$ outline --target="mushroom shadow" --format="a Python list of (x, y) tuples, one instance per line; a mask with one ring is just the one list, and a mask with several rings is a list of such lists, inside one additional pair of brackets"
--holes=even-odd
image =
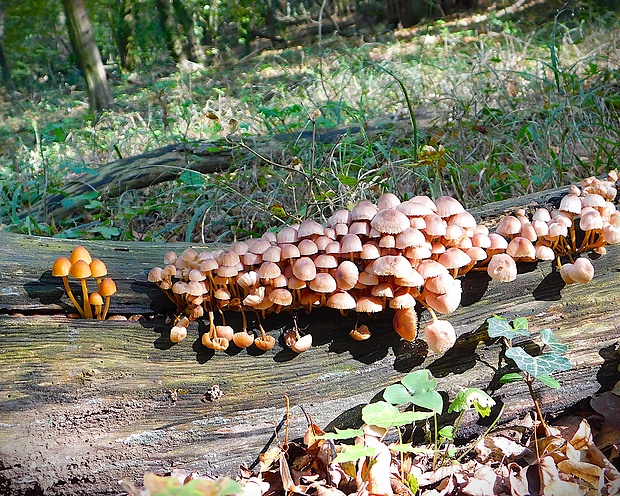
[(535, 300), (540, 301), (556, 301), (561, 299), (561, 290), (564, 288), (565, 284), (560, 275), (559, 271), (553, 270), (552, 272), (545, 276), (538, 286), (534, 290), (532, 294)]
[[(61, 299), (65, 293), (63, 283), (61, 278), (52, 276), (51, 270), (47, 270), (39, 277), (38, 281), (29, 281), (24, 284), (24, 288), (28, 294), (29, 298), (39, 300), (42, 305), (56, 305), (69, 312), (74, 307), (65, 303)], [(71, 288), (75, 295), (81, 295), (81, 287), (75, 286)]]
[(462, 292), (461, 306), (467, 306), (471, 305), (482, 299), (483, 296), (486, 292), (491, 278), (486, 271), (477, 271), (475, 272), (471, 271), (461, 278)]
[(616, 351), (617, 343), (613, 344), (613, 345), (603, 348), (599, 351), (599, 355), (605, 360), (597, 372), (597, 380), (601, 387), (599, 389), (595, 394), (600, 394), (609, 390), (620, 380), (620, 354)]
[(479, 356), (476, 350), (480, 342), (484, 342), (488, 344), (491, 341), (487, 332), (487, 325), (486, 322), (475, 330), (465, 333), (458, 337), (454, 346), (428, 366), (433, 376), (438, 378), (446, 376), (450, 374), (461, 374), (475, 366), (479, 358)]

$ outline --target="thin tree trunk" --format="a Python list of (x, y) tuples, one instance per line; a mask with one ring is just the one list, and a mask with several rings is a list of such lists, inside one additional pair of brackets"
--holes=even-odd
[(123, 0), (119, 3), (116, 33), (118, 55), (122, 69), (129, 71), (134, 70), (136, 61), (133, 49), (135, 21), (133, 3), (128, 0)]
[(91, 111), (97, 113), (114, 105), (114, 101), (107, 82), (105, 71), (98, 48), (95, 42), (90, 22), (84, 4), (83, 0), (62, 0), (66, 16), (68, 30), (73, 48), (86, 81)]
[(158, 12), (160, 24), (168, 50), (173, 60), (178, 63), (187, 59), (186, 54), (184, 53), (182, 45), (176, 33), (176, 23), (172, 11), (171, 0), (156, 0), (155, 4)]
[(3, 44), (5, 23), (5, 14), (2, 0), (0, 0), (0, 73), (2, 78), (2, 82), (10, 93), (16, 90), (11, 78), (10, 72), (3, 48)]
[(186, 37), (185, 52), (189, 60), (199, 63), (203, 63), (206, 59), (204, 51), (194, 31), (194, 20), (181, 0), (172, 0), (173, 9)]

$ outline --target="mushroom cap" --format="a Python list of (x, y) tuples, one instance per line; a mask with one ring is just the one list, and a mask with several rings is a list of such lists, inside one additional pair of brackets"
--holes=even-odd
[(355, 206), (351, 213), (351, 221), (367, 220), (369, 221), (373, 219), (378, 210), (376, 206), (371, 202), (367, 200), (362, 200)]
[(450, 218), (449, 223), (451, 225), (456, 225), (464, 229), (469, 228), (475, 228), (477, 225), (477, 221), (471, 213), (466, 211), (463, 211), (457, 214), (456, 214)]
[[(215, 270), (215, 271), (219, 268), (219, 264), (216, 260), (211, 258), (207, 258), (207, 259), (202, 260), (200, 264), (200, 270), (203, 272), (211, 272)], [(244, 258), (249, 254), (243, 254)]]
[(98, 291), (102, 296), (107, 297), (111, 296), (117, 292), (117, 288), (115, 282), (110, 278), (106, 278), (101, 280), (101, 281), (98, 285)]
[(582, 205), (580, 197), (572, 193), (569, 193), (563, 197), (560, 203), (559, 210), (563, 212), (567, 212), (571, 214), (579, 214), (581, 211)]
[(337, 286), (336, 282), (333, 276), (327, 273), (317, 273), (314, 279), (308, 282), (308, 287), (312, 290), (318, 293), (331, 293), (337, 290)]
[(471, 263), (471, 258), (462, 250), (458, 248), (448, 248), (445, 252), (441, 254), (438, 261), (448, 269), (454, 269), (464, 267)]
[(239, 269), (235, 266), (231, 266), (221, 265), (217, 270), (217, 276), (227, 279), (228, 278), (235, 277), (239, 273)]
[(288, 244), (297, 242), (299, 237), (297, 229), (291, 226), (287, 226), (280, 229), (276, 235), (276, 239), (278, 244)]
[(426, 325), (424, 329), (425, 337), (429, 347), (433, 352), (443, 354), (449, 349), (453, 347), (456, 341), (456, 333), (451, 323), (445, 320), (435, 320)]
[(379, 283), (379, 277), (373, 273), (368, 272), (368, 267), (363, 271), (359, 274), (358, 283), (364, 286), (373, 286)]
[(356, 221), (351, 223), (351, 224), (348, 228), (348, 233), (353, 234), (360, 236), (369, 236), (370, 232), (370, 224), (366, 221)]
[(234, 267), (240, 262), (240, 258), (238, 253), (232, 250), (228, 250), (221, 253), (217, 260), (220, 266)]
[(424, 229), (422, 229), (427, 235), (432, 237), (445, 235), (447, 226), (445, 222), (441, 217), (435, 214), (431, 214), (424, 218), (426, 225)]
[(340, 241), (340, 250), (342, 254), (357, 253), (362, 252), (362, 243), (360, 239), (357, 235), (353, 234), (346, 234)]
[(103, 277), (107, 274), (107, 268), (105, 264), (102, 260), (94, 259), (90, 262), (91, 276), (96, 278)]
[(404, 257), (400, 255), (387, 255), (381, 257), (373, 262), (372, 267), (372, 274), (379, 276), (392, 276), (398, 278), (403, 278), (407, 276), (411, 273), (412, 269), (411, 263)]
[(340, 263), (335, 271), (334, 275), (338, 288), (346, 291), (353, 288), (357, 284), (359, 277), (359, 270), (355, 263), (345, 260)]
[(602, 217), (598, 211), (594, 210), (582, 214), (579, 220), (579, 226), (583, 231), (596, 230), (601, 230), (603, 227), (603, 221)]
[(306, 257), (302, 257), (296, 260), (295, 260), (292, 267), (293, 275), (300, 280), (305, 281), (310, 281), (314, 279), (317, 274), (315, 265), (311, 258)]
[(426, 239), (423, 233), (419, 230), (414, 228), (408, 227), (396, 236), (396, 248), (401, 249), (401, 250), (409, 247), (418, 246), (422, 246), (426, 243)]
[(286, 307), (292, 304), (293, 298), (291, 292), (286, 289), (282, 288), (277, 288), (269, 293), (268, 298), (273, 304)]
[(537, 243), (535, 246), (536, 254), (536, 259), (538, 260), (545, 261), (554, 260), (556, 257), (555, 253), (551, 247), (541, 244)]
[(299, 249), (295, 244), (280, 244), (281, 254), (281, 259), (295, 259), (301, 256)]
[(437, 207), (435, 203), (431, 198), (425, 195), (418, 195), (411, 199), (412, 202), (420, 203), (426, 206), (432, 210), (433, 212), (437, 212)]
[(82, 260), (89, 264), (92, 262), (92, 258), (88, 250), (83, 246), (76, 246), (71, 253), (69, 258), (72, 264), (75, 264), (78, 260)]
[(258, 285), (259, 281), (259, 275), (254, 271), (247, 271), (240, 275), (236, 282), (244, 289), (247, 290), (254, 287)]
[(97, 292), (93, 292), (89, 294), (89, 303), (94, 306), (99, 306), (103, 305), (104, 301), (102, 295)]
[(534, 213), (532, 216), (532, 221), (539, 220), (537, 221), (549, 222), (551, 219), (551, 215), (549, 211), (545, 208), (538, 208)]
[(585, 196), (585, 197), (581, 198), (581, 202), (583, 207), (588, 207), (601, 208), (605, 207), (606, 203), (605, 199), (601, 194), (592, 193)]
[(189, 272), (188, 277), (189, 281), (203, 281), (206, 279), (206, 275), (199, 269), (193, 269)]
[(401, 202), (399, 198), (394, 194), (389, 192), (382, 195), (379, 199), (376, 206), (380, 209), (391, 209), (397, 207)]
[(503, 253), (498, 254), (494, 254), (489, 261), (487, 268), (487, 272), (491, 278), (503, 282), (510, 282), (515, 280), (517, 275), (517, 269), (515, 261), (510, 255)]
[(254, 341), (254, 337), (250, 334), (246, 332), (239, 332), (233, 334), (232, 340), (237, 347), (242, 348), (246, 348), (252, 345)]
[(315, 254), (318, 252), (318, 248), (316, 244), (310, 238), (305, 238), (300, 241), (297, 246), (302, 256), (307, 256)]
[(70, 273), (72, 264), (70, 260), (66, 257), (59, 257), (54, 263), (52, 267), (52, 275), (55, 277), (67, 277)]
[(326, 254), (340, 254), (341, 252), (341, 246), (339, 241), (333, 241), (326, 246), (325, 245), (325, 250), (324, 250)]
[(268, 351), (274, 348), (276, 342), (274, 336), (267, 336), (263, 337), (259, 336), (253, 341), (256, 347), (263, 351)]
[(187, 329), (186, 327), (178, 326), (173, 326), (170, 330), (170, 341), (174, 342), (175, 343), (181, 342), (187, 335)]
[(465, 210), (461, 203), (457, 200), (449, 196), (441, 196), (435, 200), (436, 212), (439, 216), (443, 218), (447, 218), (465, 211)]
[(394, 294), (394, 286), (392, 283), (384, 282), (380, 282), (380, 283), (371, 287), (371, 295), (376, 296), (382, 298), (393, 298)]
[(71, 266), (70, 272), (71, 276), (77, 279), (83, 279), (91, 277), (91, 270), (89, 264), (85, 260), (79, 259)]
[(314, 260), (315, 265), (317, 269), (330, 269), (338, 267), (338, 261), (335, 256), (327, 254), (319, 254)]
[(357, 326), (349, 332), (350, 337), (357, 341), (361, 341), (371, 338), (371, 333), (366, 325)]
[(370, 225), (379, 232), (383, 234), (397, 234), (410, 227), (410, 222), (408, 217), (400, 211), (393, 209), (384, 209), (378, 211), (371, 221)]
[(173, 284), (171, 289), (174, 294), (186, 294), (187, 292), (187, 283), (184, 281), (178, 281)]
[[(249, 248), (248, 244), (242, 241), (239, 241), (232, 243), (230, 247), (230, 250), (235, 252), (236, 253), (241, 256), (242, 255), (247, 252)], [(198, 255), (198, 259), (201, 260), (204, 258), (201, 256), (203, 252), (202, 252)]]
[(603, 237), (605, 241), (609, 244), (616, 244), (620, 243), (620, 226), (617, 226), (610, 224), (603, 227)]
[(155, 267), (150, 270), (147, 278), (149, 282), (158, 283), (156, 282), (161, 282), (163, 278), (163, 269), (159, 267)]
[(192, 262), (198, 258), (198, 253), (195, 249), (190, 247), (186, 249), (182, 252), (181, 257), (184, 261), (188, 262)]
[(515, 216), (509, 215), (505, 215), (501, 220), (495, 230), (498, 233), (510, 237), (516, 235), (521, 231), (522, 225), (520, 221)]
[(575, 260), (572, 267), (570, 271), (570, 275), (572, 279), (576, 282), (580, 283), (585, 284), (589, 283), (592, 279), (594, 275), (594, 268), (591, 262), (587, 258), (581, 257)]
[(511, 240), (506, 249), (506, 253), (515, 259), (522, 260), (535, 260), (536, 255), (534, 246), (530, 240), (521, 236), (517, 236)]
[(408, 292), (403, 290), (405, 288), (400, 288), (394, 296), (390, 301), (389, 306), (394, 309), (414, 308), (416, 304), (415, 298)]
[(190, 281), (187, 285), (187, 294), (191, 295), (192, 296), (201, 296), (207, 293), (206, 288), (204, 284), (200, 281)]
[(453, 286), (454, 282), (454, 278), (449, 274), (443, 274), (436, 277), (428, 278), (424, 284), (424, 288), (436, 294), (444, 294), (450, 290)]
[(363, 244), (360, 256), (361, 260), (375, 260), (381, 256), (378, 246), (374, 242), (368, 242)]
[(408, 288), (413, 287), (419, 287), (423, 285), (425, 280), (422, 276), (416, 269), (412, 269), (409, 274), (402, 278), (395, 278), (394, 281), (396, 285)]
[(281, 247), (276, 245), (271, 245), (262, 255), (262, 260), (265, 261), (276, 263), (280, 262), (282, 258), (282, 251)]
[(444, 274), (449, 274), (448, 269), (442, 264), (434, 260), (427, 259), (429, 260), (423, 260), (416, 265), (416, 269), (423, 278), (426, 279), (438, 276)]
[(337, 224), (344, 224), (348, 225), (351, 221), (351, 212), (345, 209), (339, 209), (332, 214), (328, 221), (329, 226), (333, 227)]
[(305, 219), (299, 226), (297, 231), (300, 238), (304, 238), (316, 235), (323, 235), (324, 231), (324, 227), (313, 219)]
[(324, 252), (327, 246), (333, 242), (334, 240), (325, 235), (322, 235), (314, 239), (315, 245), (316, 245), (319, 252)]
[(168, 251), (164, 256), (164, 263), (167, 265), (174, 264), (176, 260), (177, 256), (177, 254), (173, 251)]
[(423, 291), (422, 296), (428, 305), (437, 312), (444, 314), (452, 313), (459, 307), (461, 300), (462, 293), (461, 282), (460, 280), (456, 279), (451, 287), (443, 294), (437, 294), (426, 289)]
[(302, 337), (298, 339), (290, 346), (291, 350), (297, 353), (302, 353), (307, 350), (311, 348), (312, 344), (312, 334), (307, 334)]
[(409, 217), (423, 217), (430, 214), (434, 212), (428, 205), (410, 200), (400, 203), (396, 208), (398, 210), (404, 214)]
[(357, 300), (356, 307), (356, 311), (359, 313), (374, 313), (381, 312), (384, 308), (382, 300), (380, 298), (371, 296), (362, 296)]
[(394, 329), (401, 337), (407, 341), (413, 341), (417, 335), (417, 328), (418, 324), (417, 313), (413, 307), (396, 309), (393, 319), (393, 325)]
[(262, 279), (273, 279), (281, 275), (281, 271), (280, 267), (276, 264), (272, 262), (263, 262), (257, 271), (258, 276)]
[(260, 255), (265, 251), (271, 246), (270, 242), (264, 239), (261, 239), (254, 241), (249, 247), (248, 253), (252, 253)]
[(330, 295), (326, 303), (328, 307), (340, 310), (350, 310), (356, 308), (356, 300), (348, 292), (344, 291), (337, 291)]
[(507, 248), (508, 242), (503, 236), (497, 233), (493, 232), (488, 235), (491, 242), (491, 245), (487, 248), (492, 251), (503, 251)]

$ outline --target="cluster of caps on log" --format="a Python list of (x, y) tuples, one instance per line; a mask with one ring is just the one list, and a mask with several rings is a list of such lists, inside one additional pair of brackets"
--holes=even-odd
[[(104, 262), (99, 259), (93, 259), (87, 249), (82, 246), (76, 246), (68, 257), (59, 257), (52, 266), (52, 276), (61, 277), (67, 294), (82, 318), (94, 318), (102, 320), (106, 319), (110, 304), (110, 298), (117, 290), (115, 282), (110, 278), (106, 278), (107, 268)], [(82, 304), (78, 302), (71, 289), (69, 282), (69, 275), (81, 283), (82, 297)], [(89, 294), (87, 280), (92, 277), (96, 282), (97, 290)]]
[[(169, 251), (165, 256), (166, 266), (153, 268), (149, 274), (149, 281), (156, 283), (177, 306), (179, 315), (171, 332), (172, 341), (183, 340), (191, 321), (208, 316), (211, 328), (202, 338), (203, 345), (213, 349), (226, 349), (231, 340), (239, 347), (255, 345), (264, 350), (274, 347), (275, 339), (266, 334), (260, 322), (270, 314), (286, 310), (311, 312), (315, 307), (329, 307), (344, 313), (354, 311), (362, 314), (380, 312), (389, 307), (395, 310), (394, 329), (406, 341), (417, 337), (417, 304), (428, 310), (433, 320), (425, 327), (425, 337), (431, 350), (441, 353), (452, 347), (457, 336), (448, 321), (438, 319), (437, 314), (449, 314), (460, 306), (462, 289), (459, 277), (473, 270), (485, 270), (495, 281), (510, 282), (516, 278), (518, 261), (556, 260), (565, 282), (588, 282), (594, 273), (591, 263), (578, 254), (592, 250), (604, 254), (606, 244), (620, 243), (620, 215), (615, 206), (617, 174), (614, 170), (605, 181), (592, 178), (583, 181), (581, 188), (572, 187), (556, 210), (538, 209), (530, 216), (523, 209), (504, 217), (493, 232), (480, 223), (453, 197), (443, 196), (434, 200), (420, 195), (404, 202), (390, 192), (381, 196), (376, 204), (366, 200), (360, 202), (351, 211), (344, 209), (334, 212), (325, 226), (311, 219), (262, 236), (234, 243), (226, 250), (198, 252), (190, 247), (179, 255)], [(214, 311), (223, 316), (227, 310), (240, 311), (243, 317), (243, 329), (238, 333), (226, 325), (214, 325)], [(284, 335), (286, 344), (298, 352), (308, 349), (312, 342), (311, 334), (301, 336), (296, 328)], [(260, 334), (256, 338), (247, 330), (247, 311), (256, 312)], [(371, 335), (365, 325), (357, 327), (350, 334), (356, 340), (366, 339)], [(570, 263), (561, 264), (561, 257), (569, 257)]]

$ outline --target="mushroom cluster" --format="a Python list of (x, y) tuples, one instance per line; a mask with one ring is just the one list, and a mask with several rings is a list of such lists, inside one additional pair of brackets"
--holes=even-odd
[[(87, 249), (82, 246), (76, 246), (69, 257), (59, 257), (52, 266), (52, 276), (61, 277), (67, 294), (82, 318), (94, 318), (100, 320), (105, 320), (109, 309), (111, 296), (116, 292), (115, 282), (110, 278), (106, 278), (107, 270), (105, 263), (98, 259), (93, 259)], [(72, 291), (69, 282), (69, 275), (81, 282), (82, 304), (79, 303)], [(88, 293), (87, 278), (95, 278), (98, 290)]]
[[(263, 350), (272, 349), (276, 340), (265, 333), (260, 320), (273, 312), (305, 310), (308, 314), (316, 307), (330, 307), (344, 314), (350, 311), (369, 314), (392, 308), (394, 329), (405, 340), (414, 340), (418, 333), (418, 308), (428, 309), (432, 319), (423, 331), (430, 350), (441, 353), (452, 347), (456, 339), (454, 328), (447, 320), (440, 320), (436, 314), (449, 314), (460, 306), (462, 289), (459, 277), (472, 270), (486, 270), (492, 279), (508, 282), (516, 278), (518, 262), (556, 259), (566, 282), (586, 282), (587, 277), (579, 275), (584, 267), (592, 274), (591, 265), (586, 258), (573, 259), (575, 255), (592, 250), (603, 253), (605, 244), (620, 243), (620, 214), (613, 203), (616, 193), (617, 172), (613, 171), (605, 182), (589, 177), (579, 189), (573, 186), (556, 211), (538, 209), (530, 218), (523, 209), (504, 217), (493, 233), (480, 223), (453, 197), (443, 196), (433, 201), (425, 195), (402, 201), (392, 193), (382, 195), (376, 205), (364, 199), (351, 210), (335, 211), (325, 226), (311, 219), (256, 238), (234, 243), (226, 250), (201, 251), (189, 247), (180, 255), (169, 251), (165, 256), (166, 267), (151, 269), (148, 280), (157, 284), (177, 307), (178, 314), (171, 332), (171, 340), (177, 342), (186, 337), (189, 322), (209, 316), (209, 331), (202, 336), (202, 344), (216, 351), (226, 349), (231, 340), (242, 349), (253, 344)], [(295, 325), (284, 337), (285, 344), (298, 353), (307, 350), (312, 344), (311, 334), (301, 336)], [(238, 333), (226, 324), (225, 311), (241, 311), (244, 328)], [(248, 330), (246, 312), (255, 312), (260, 334), (255, 338)], [(366, 339), (371, 335), (366, 326), (357, 326), (350, 332), (352, 339)], [(215, 325), (215, 313), (220, 315), (223, 325)], [(570, 263), (561, 264), (561, 257), (569, 257)]]

